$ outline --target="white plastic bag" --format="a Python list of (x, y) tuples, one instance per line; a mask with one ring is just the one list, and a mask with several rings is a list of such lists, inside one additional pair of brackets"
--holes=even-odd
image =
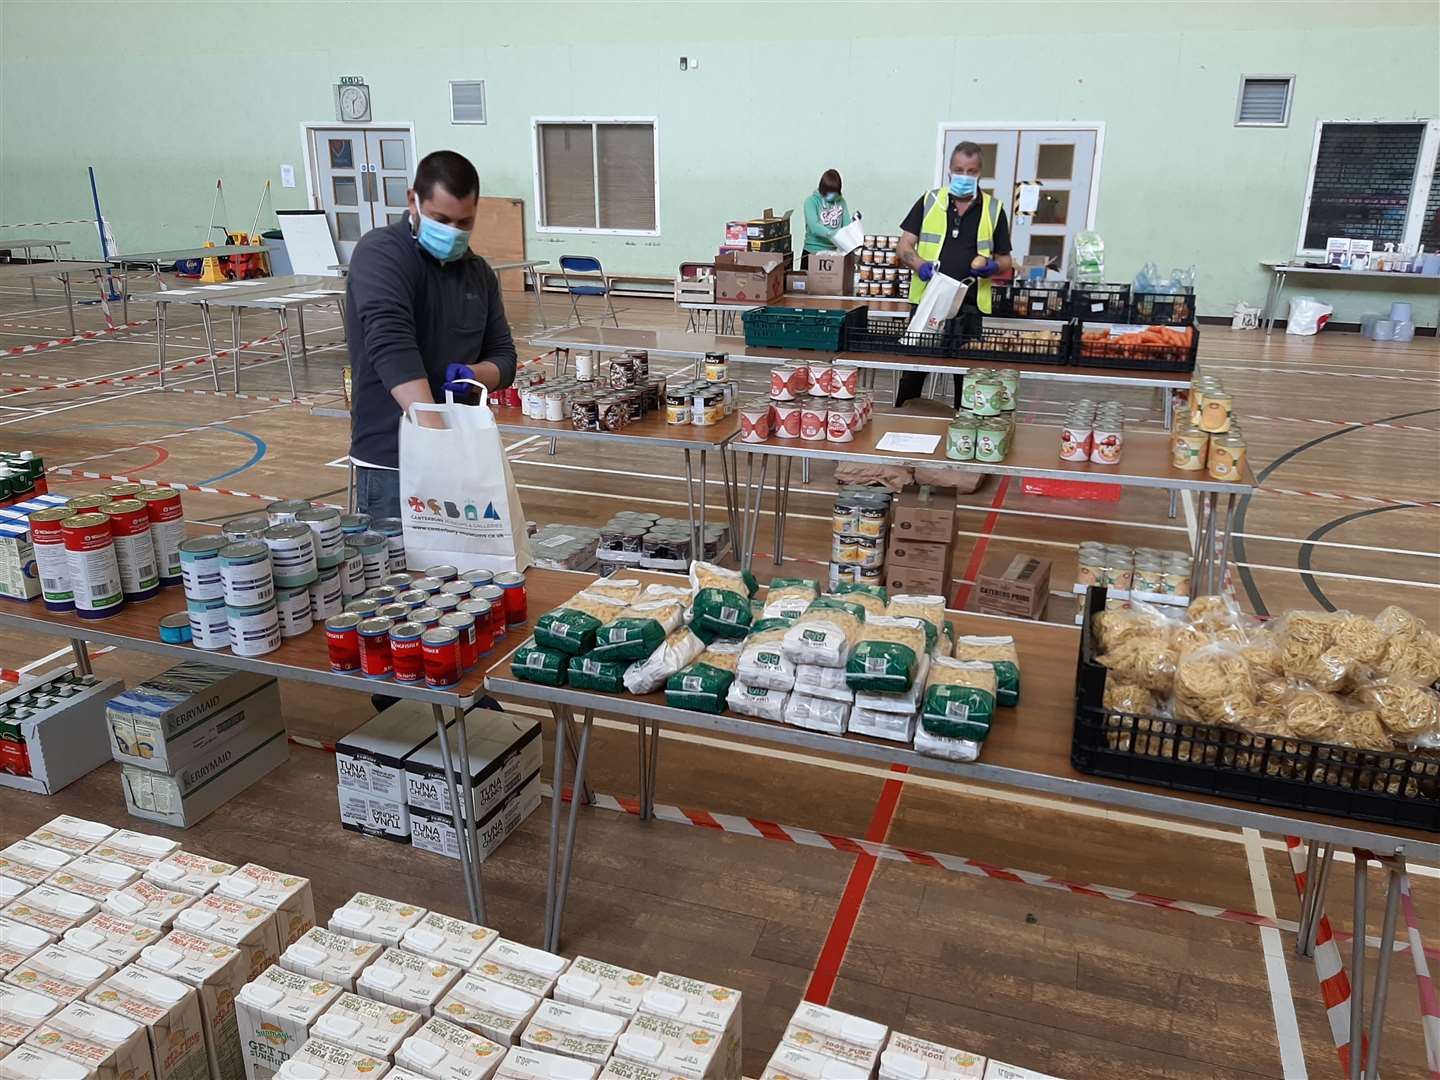
[(1257, 329), (1259, 324), (1260, 308), (1241, 301), (1236, 303), (1232, 316), (1232, 329), (1238, 330)]
[(663, 686), (668, 678), (690, 664), (705, 651), (704, 642), (686, 627), (675, 631), (646, 659), (638, 662), (626, 670), (623, 676), (625, 687), (630, 693), (640, 695), (651, 693)]
[(903, 714), (867, 708), (860, 705), (857, 697), (857, 703), (852, 707), (848, 724), (849, 733), (865, 735), (908, 744), (915, 735), (917, 718), (914, 712)]
[(786, 691), (748, 685), (737, 679), (731, 683), (727, 696), (727, 704), (730, 710), (739, 714), (778, 722), (782, 721), (789, 695)]
[(783, 717), (785, 723), (811, 730), (838, 735), (845, 733), (850, 709), (850, 703), (808, 696), (797, 692), (790, 695)]
[[(485, 388), (479, 382), (480, 405), (457, 404), (449, 391), (444, 404), (413, 404), (401, 418), (399, 443), (400, 499), (407, 564), (413, 568), (442, 564), (477, 567), (497, 571), (526, 569), (532, 562), (525, 516)], [(441, 415), (445, 428), (421, 427), (416, 415), (423, 412)]]
[(849, 703), (854, 700), (854, 692), (846, 681), (844, 668), (838, 668), (805, 663), (800, 663), (794, 667), (794, 687), (797, 693)]
[(1312, 297), (1301, 296), (1291, 298), (1285, 333), (1292, 335), (1305, 336), (1315, 335), (1328, 321), (1333, 312), (1333, 306), (1321, 302)]
[(926, 286), (907, 329), (907, 333), (941, 333), (944, 329), (944, 324), (957, 315), (970, 288), (974, 284), (975, 278), (956, 279), (936, 271)]
[(851, 222), (836, 231), (831, 238), (836, 251), (842, 256), (846, 255), (862, 246), (864, 237), (863, 226), (858, 211)]

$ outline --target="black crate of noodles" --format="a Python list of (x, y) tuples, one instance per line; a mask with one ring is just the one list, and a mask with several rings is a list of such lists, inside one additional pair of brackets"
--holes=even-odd
[(1196, 310), (1196, 298), (1193, 288), (1186, 288), (1180, 291), (1146, 292), (1135, 291), (1131, 293), (1129, 313), (1122, 321), (1138, 324), (1188, 326), (1194, 322)]
[(925, 357), (1017, 362), (1060, 366), (1072, 363), (1074, 325), (1064, 321), (1023, 327), (984, 325), (976, 332), (964, 332), (961, 319), (949, 320), (941, 332), (909, 332), (906, 320), (871, 316), (868, 322), (849, 331), (847, 351), (884, 353)]
[(1105, 283), (1075, 282), (1070, 285), (1067, 306), (1069, 315), (1082, 321), (1124, 323), (1128, 315), (1131, 299), (1131, 286), (1127, 283)]
[(1395, 751), (1377, 752), (1277, 736), (1253, 734), (1229, 727), (1179, 722), (1168, 718), (1121, 712), (1104, 706), (1107, 669), (1098, 662), (1092, 616), (1105, 610), (1106, 589), (1091, 588), (1086, 597), (1076, 683), (1076, 703), (1071, 762), (1082, 773), (1280, 807), (1440, 832), (1440, 756)]
[(1072, 286), (1066, 281), (1041, 280), (1037, 281), (1017, 280), (1008, 284), (992, 286), (992, 315), (999, 317), (1038, 319), (1063, 319), (1069, 317), (1069, 299)]

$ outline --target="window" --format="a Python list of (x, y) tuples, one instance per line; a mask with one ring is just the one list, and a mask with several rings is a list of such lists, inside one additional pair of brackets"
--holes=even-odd
[(1263, 76), (1244, 76), (1241, 82), (1235, 121), (1235, 126), (1288, 127), (1294, 75)]
[(450, 81), (452, 124), (486, 124), (485, 85), (483, 81)]
[(1378, 249), (1388, 243), (1410, 251), (1423, 241), (1440, 136), (1440, 121), (1411, 122), (1317, 123), (1306, 200), (1303, 208), (1297, 249), (1300, 255), (1323, 253), (1328, 236), (1370, 239)]
[(534, 141), (537, 228), (546, 231), (594, 231), (658, 236), (658, 150), (657, 125), (653, 118), (573, 119), (547, 118), (534, 120)]

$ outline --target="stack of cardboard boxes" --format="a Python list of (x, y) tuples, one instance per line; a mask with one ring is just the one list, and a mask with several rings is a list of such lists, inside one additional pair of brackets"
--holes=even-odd
[(887, 587), (890, 594), (944, 595), (948, 607), (954, 596), (955, 520), (957, 497), (955, 488), (911, 487), (899, 493), (892, 504), (892, 519), (885, 561)]
[(110, 744), (106, 734), (105, 713), (106, 701), (124, 688), (124, 681), (80, 674), (66, 667), (30, 679), (0, 694), (0, 785), (49, 795), (104, 764), (110, 757)]

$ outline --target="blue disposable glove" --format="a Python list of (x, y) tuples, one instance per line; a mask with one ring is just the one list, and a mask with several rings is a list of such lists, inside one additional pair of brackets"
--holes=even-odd
[(445, 391), (459, 395), (463, 394), (468, 395), (476, 392), (476, 387), (459, 380), (472, 380), (476, 378), (474, 371), (466, 364), (452, 363), (447, 366), (443, 388)]
[(997, 259), (989, 258), (982, 267), (972, 268), (972, 273), (977, 276), (982, 277), (988, 277), (993, 275), (998, 272), (1000, 268)]
[(921, 281), (928, 282), (932, 278), (935, 271), (935, 263), (928, 261), (921, 264), (916, 272)]

